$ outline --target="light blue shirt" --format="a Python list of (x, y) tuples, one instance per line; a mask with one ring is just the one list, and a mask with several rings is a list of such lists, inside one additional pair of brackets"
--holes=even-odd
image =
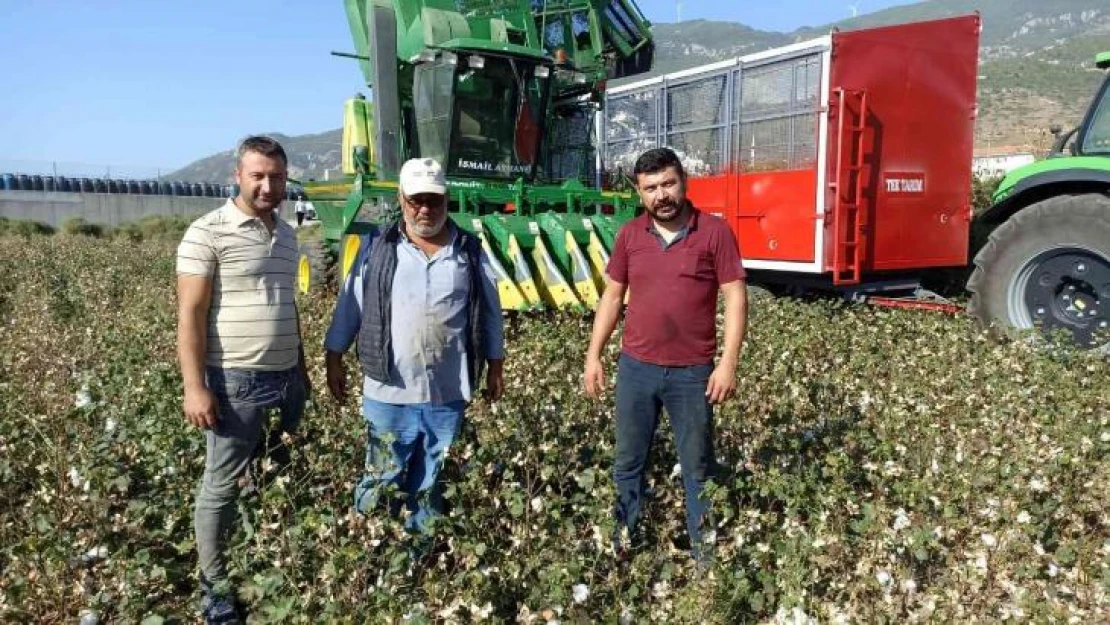
[[(402, 233), (397, 248), (397, 265), (392, 288), (391, 313), (392, 358), (388, 385), (364, 376), (364, 396), (376, 401), (395, 404), (444, 403), (471, 399), (471, 386), (466, 357), (467, 311), (470, 289), (468, 262), (455, 226), (449, 222), (452, 234), (451, 242), (429, 258)], [(345, 353), (357, 337), (362, 318), (363, 288), (369, 269), (370, 246), (363, 246), (343, 286), (325, 340), (326, 350)], [(487, 360), (504, 359), (502, 315), (493, 271), (483, 250), (480, 305), (484, 307), (484, 345), (478, 346)], [(385, 243), (376, 237), (371, 245)]]

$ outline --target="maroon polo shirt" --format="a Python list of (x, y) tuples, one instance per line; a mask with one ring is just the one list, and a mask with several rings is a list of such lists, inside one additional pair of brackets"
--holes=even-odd
[(623, 337), (622, 351), (637, 360), (661, 366), (687, 366), (713, 363), (716, 353), (715, 314), (719, 285), (745, 279), (738, 243), (724, 220), (701, 212), (695, 208), (684, 230), (668, 245), (655, 229), (651, 216), (646, 213), (628, 222), (619, 231), (607, 269), (610, 279), (628, 286), (629, 294)]

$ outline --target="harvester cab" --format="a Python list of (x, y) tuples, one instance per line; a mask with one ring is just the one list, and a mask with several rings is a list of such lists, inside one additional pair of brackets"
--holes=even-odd
[(598, 298), (604, 264), (620, 224), (635, 213), (639, 202), (630, 194), (596, 190), (595, 117), (603, 104), (606, 81), (649, 70), (654, 53), (648, 24), (632, 0), (344, 0), (356, 53), (339, 55), (357, 58), (371, 96), (346, 102), (342, 151), (344, 176), (339, 180), (306, 183), (306, 193), (317, 204), (324, 240), (303, 250), (299, 279), (303, 292), (322, 282), (334, 258), (344, 276), (358, 248), (357, 236), (396, 214), (396, 176), (404, 160), (415, 156), (435, 158), (446, 167), (453, 221), (481, 236), (499, 274), (503, 308), (514, 309), (592, 307)]

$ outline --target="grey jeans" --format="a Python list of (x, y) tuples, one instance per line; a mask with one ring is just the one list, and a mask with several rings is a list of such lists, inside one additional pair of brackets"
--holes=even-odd
[[(288, 450), (282, 442), (282, 434), (296, 432), (306, 401), (306, 387), (298, 368), (281, 371), (260, 371), (207, 367), (206, 372), (207, 385), (218, 401), (218, 423), (206, 432), (207, 446), (205, 471), (196, 497), (194, 518), (197, 548), (202, 578), (209, 584), (216, 584), (227, 579), (225, 548), (235, 522), (236, 502), (251, 459), (261, 452), (266, 452), (280, 464), (288, 461)], [(260, 446), (267, 419), (273, 410), (280, 415), (279, 424), (271, 428), (265, 449)]]

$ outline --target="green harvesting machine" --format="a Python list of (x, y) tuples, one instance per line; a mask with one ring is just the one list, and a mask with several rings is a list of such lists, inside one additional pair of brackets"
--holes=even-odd
[(302, 242), (297, 284), (304, 293), (323, 285), (333, 274), (344, 278), (358, 250), (360, 236), (376, 225), (397, 215), (397, 176), (403, 161), (413, 157), (433, 157), (445, 166), (448, 177), (451, 216), (457, 225), (479, 235), (496, 271), (502, 306), (506, 310), (590, 309), (598, 302), (602, 274), (618, 228), (636, 213), (639, 201), (632, 193), (599, 190), (594, 121), (603, 104), (606, 81), (650, 71), (654, 55), (650, 26), (633, 0), (344, 0), (356, 53), (332, 53), (356, 59), (371, 91), (368, 99), (358, 96), (345, 102), (342, 150), (343, 174), (339, 179), (304, 182), (305, 194), (315, 205), (322, 232), (320, 240)]

